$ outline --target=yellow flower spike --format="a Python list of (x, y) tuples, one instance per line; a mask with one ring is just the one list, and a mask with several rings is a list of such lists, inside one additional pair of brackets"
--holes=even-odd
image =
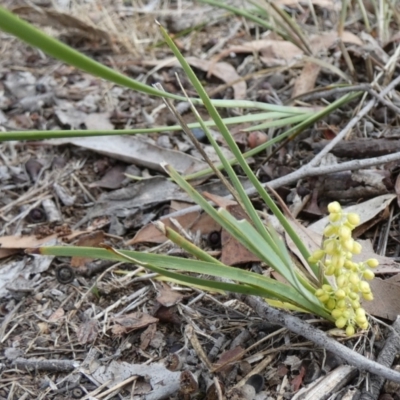
[(366, 261), (366, 264), (371, 268), (375, 268), (379, 265), (379, 261), (377, 259), (371, 258)]
[(327, 208), (328, 208), (329, 213), (339, 213), (341, 211), (341, 207), (339, 202), (335, 201), (330, 203), (329, 203)]
[(344, 327), (347, 323), (347, 319), (343, 317), (339, 317), (336, 321), (335, 323), (336, 327), (340, 329), (344, 328)]
[(362, 250), (362, 247), (360, 243), (354, 241), (352, 250), (351, 250), (353, 254), (360, 254)]
[(365, 270), (363, 273), (363, 278), (367, 280), (370, 280), (374, 279), (375, 275), (371, 270)]
[(350, 325), (349, 324), (346, 328), (346, 332), (345, 330), (347, 336), (350, 337), (354, 335), (355, 334), (355, 330), (354, 326)]
[(347, 220), (350, 224), (354, 226), (358, 226), (360, 222), (360, 218), (358, 214), (354, 213), (348, 213), (347, 216)]

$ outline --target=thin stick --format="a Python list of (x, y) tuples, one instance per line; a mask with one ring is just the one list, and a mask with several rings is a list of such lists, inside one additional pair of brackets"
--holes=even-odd
[(360, 370), (364, 370), (389, 380), (400, 383), (400, 373), (367, 358), (341, 344), (334, 339), (328, 336), (326, 333), (315, 328), (311, 325), (292, 315), (269, 306), (266, 302), (259, 298), (254, 296), (236, 295), (239, 299), (254, 309), (254, 310), (261, 318), (266, 319), (272, 323), (284, 326), (291, 331), (306, 338), (316, 344), (342, 358), (352, 365), (356, 367)]

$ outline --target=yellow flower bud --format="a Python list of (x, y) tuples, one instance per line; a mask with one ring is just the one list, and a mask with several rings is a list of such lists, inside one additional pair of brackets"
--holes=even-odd
[(341, 299), (337, 301), (337, 308), (341, 309), (345, 309), (346, 307), (346, 301), (343, 299)]
[(347, 269), (351, 270), (354, 264), (353, 262), (349, 260), (345, 260), (344, 267)]
[(341, 329), (346, 325), (347, 321), (347, 319), (343, 317), (340, 317), (336, 320), (335, 324), (337, 328)]
[(336, 320), (342, 316), (342, 314), (343, 310), (336, 308), (331, 311), (331, 313), (332, 317)]
[(369, 325), (367, 320), (366, 322), (358, 326), (360, 327), (360, 328), (364, 330), (368, 329)]
[(326, 303), (330, 298), (330, 296), (326, 294), (325, 294), (321, 296), (320, 295), (319, 299), (322, 303)]
[(344, 226), (341, 226), (339, 229), (339, 230), (338, 234), (343, 241), (345, 241), (351, 238), (351, 231), (348, 227)]
[(365, 309), (361, 307), (360, 307), (356, 309), (355, 312), (356, 316), (360, 316), (365, 317), (366, 315)]
[(342, 317), (346, 318), (347, 321), (349, 319), (351, 315), (351, 311), (347, 309), (343, 311), (342, 316)]
[(360, 218), (358, 214), (354, 213), (348, 213), (347, 217), (347, 221), (352, 225), (355, 226), (359, 225), (360, 221)]
[(352, 252), (354, 245), (354, 239), (350, 238), (342, 242), (342, 246), (347, 250), (350, 252)]
[(364, 279), (369, 280), (370, 280), (374, 279), (375, 275), (371, 270), (365, 270), (363, 273), (363, 275)]
[(337, 250), (337, 247), (335, 241), (331, 240), (327, 241), (325, 241), (324, 248), (325, 252), (330, 255), (334, 254)]
[(324, 284), (323, 286), (322, 284), (322, 290), (325, 292), (329, 293), (333, 291), (332, 286), (328, 284)]
[(349, 296), (351, 300), (359, 300), (359, 295), (356, 293), (352, 292), (348, 294), (350, 295)]
[(361, 244), (358, 244), (360, 243), (354, 241), (352, 250), (351, 250), (353, 254), (360, 254), (362, 250), (362, 248)]
[(350, 337), (354, 335), (355, 334), (355, 330), (354, 326), (350, 325), (349, 324), (346, 328), (346, 335)]
[(321, 260), (324, 256), (325, 255), (325, 251), (321, 249), (317, 250), (313, 252), (311, 257), (317, 261)]
[(341, 218), (341, 213), (331, 213), (328, 218), (330, 222), (338, 222)]
[(351, 300), (351, 305), (353, 309), (357, 309), (361, 306), (359, 301), (357, 300), (353, 300), (352, 302)]
[(340, 202), (335, 201), (330, 203), (329, 203), (327, 208), (328, 208), (329, 213), (339, 213), (341, 211), (341, 207), (339, 203)]
[(335, 299), (331, 298), (326, 302), (326, 306), (328, 310), (332, 310), (336, 307), (336, 303)]
[(364, 322), (367, 322), (367, 319), (365, 315), (363, 316), (356, 316), (355, 318), (355, 322), (360, 326), (366, 323)]
[(367, 265), (371, 268), (375, 268), (379, 265), (379, 261), (377, 259), (371, 258), (366, 261)]
[(374, 297), (373, 296), (372, 292), (368, 292), (370, 293), (363, 293), (362, 295), (363, 299), (370, 301), (372, 301)]
[(341, 288), (342, 288), (347, 285), (347, 276), (346, 276), (342, 274), (343, 275), (341, 275), (337, 278), (337, 282), (336, 282), (338, 287)]
[(317, 289), (315, 293), (315, 296), (318, 298), (326, 294), (325, 293), (322, 289)]
[(349, 280), (352, 284), (357, 285), (360, 281), (360, 279), (357, 273), (354, 272), (350, 274), (349, 279)]
[(335, 293), (336, 298), (340, 300), (345, 298), (346, 296), (346, 294), (344, 290), (342, 289), (338, 289)]
[(334, 266), (330, 265), (325, 271), (325, 275), (330, 276), (334, 275), (334, 274), (336, 270)]
[(371, 291), (370, 286), (367, 282), (363, 281), (361, 281), (358, 286), (359, 286), (359, 290), (364, 294), (365, 293), (370, 293)]
[(323, 234), (324, 236), (329, 237), (337, 234), (338, 230), (338, 228), (336, 226), (329, 224), (324, 228)]

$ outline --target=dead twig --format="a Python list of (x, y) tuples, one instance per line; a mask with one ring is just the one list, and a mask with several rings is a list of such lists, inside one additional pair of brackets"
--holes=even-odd
[(345, 360), (351, 365), (355, 366), (360, 370), (370, 372), (381, 377), (395, 382), (400, 383), (400, 373), (378, 363), (368, 359), (338, 342), (334, 339), (330, 337), (325, 333), (315, 328), (311, 325), (292, 315), (269, 306), (266, 302), (257, 297), (253, 296), (237, 295), (240, 299), (254, 309), (254, 310), (261, 318), (266, 319), (270, 322), (284, 326), (291, 331), (306, 338), (326, 350), (331, 352)]
[(331, 89), (318, 89), (312, 92), (300, 94), (294, 98), (290, 99), (290, 102), (300, 99), (305, 102), (307, 102), (340, 94), (361, 91), (367, 92), (385, 106), (393, 111), (398, 114), (400, 113), (400, 108), (396, 106), (391, 102), (385, 99), (382, 95), (377, 92), (368, 84), (363, 84), (359, 85), (354, 85), (343, 87), (339, 87)]
[[(378, 357), (377, 362), (382, 365), (389, 367), (393, 364), (394, 359), (400, 350), (400, 317), (397, 317), (396, 321), (392, 324), (392, 331), (385, 341), (385, 344)], [(377, 400), (380, 394), (384, 381), (383, 376), (373, 375), (370, 382), (370, 390), (364, 389), (361, 396), (360, 400)]]
[(62, 372), (69, 372), (79, 367), (80, 363), (76, 361), (70, 360), (38, 360), (30, 359), (18, 358), (12, 363), (15, 367), (20, 369), (24, 369), (28, 371), (39, 371)]

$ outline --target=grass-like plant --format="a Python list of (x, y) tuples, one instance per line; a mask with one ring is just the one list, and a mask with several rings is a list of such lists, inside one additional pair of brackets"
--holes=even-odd
[[(348, 230), (342, 227), (332, 228), (321, 252), (311, 255), (290, 224), (259, 181), (245, 159), (285, 138), (294, 136), (321, 118), (352, 99), (354, 95), (347, 95), (317, 113), (295, 107), (279, 106), (247, 101), (219, 101), (210, 99), (197, 77), (165, 30), (160, 26), (162, 36), (180, 62), (181, 66), (199, 95), (199, 99), (190, 99), (185, 96), (173, 95), (129, 78), (95, 61), (49, 36), (0, 7), (0, 28), (16, 36), (50, 55), (92, 74), (128, 88), (166, 99), (189, 101), (198, 122), (187, 127), (201, 126), (220, 159), (220, 163), (201, 173), (206, 174), (215, 173), (225, 180), (219, 171), (223, 168), (229, 179), (229, 188), (248, 218), (238, 221), (224, 208), (216, 209), (188, 183), (188, 179), (200, 176), (181, 177), (170, 165), (164, 165), (165, 172), (225, 230), (263, 262), (284, 277), (285, 283), (257, 274), (225, 265), (159, 221), (156, 225), (171, 241), (179, 245), (194, 257), (191, 261), (166, 255), (126, 250), (118, 250), (108, 247), (102, 249), (67, 246), (44, 247), (34, 251), (44, 255), (67, 256), (78, 256), (127, 262), (138, 265), (187, 285), (195, 285), (206, 288), (259, 296), (266, 299), (270, 304), (278, 307), (312, 313), (331, 321), (336, 321), (337, 327), (345, 328), (348, 335), (354, 334), (356, 324), (363, 329), (367, 327), (356, 297), (351, 293), (360, 292), (367, 295), (366, 285), (360, 283), (365, 275), (365, 266), (375, 266), (375, 261), (369, 261), (347, 275), (343, 268), (350, 265), (351, 255), (360, 249), (353, 241), (350, 249)], [(279, 235), (264, 219), (262, 213), (256, 210), (232, 167), (232, 163), (238, 163), (268, 208), (273, 212), (308, 264), (300, 267), (296, 264)], [(295, 125), (274, 139), (245, 154), (241, 153), (228, 129), (228, 124), (263, 121), (267, 122), (250, 128), (256, 129), (287, 125)], [(80, 131), (22, 132), (0, 133), (0, 140), (50, 139), (55, 137), (145, 133), (159, 131), (158, 127), (153, 129), (145, 129), (114, 131)], [(217, 109), (226, 107), (253, 108), (259, 112), (229, 119), (223, 119)], [(227, 159), (209, 131), (208, 126), (216, 126), (222, 135), (235, 158), (231, 160)], [(292, 38), (307, 51), (307, 42), (292, 26)], [(205, 106), (211, 121), (202, 121), (194, 106)], [(164, 130), (183, 129), (177, 126), (160, 128)], [(335, 264), (334, 273), (328, 268)], [(339, 218), (331, 222), (336, 223), (343, 220)], [(344, 275), (349, 278), (339, 280)]]

